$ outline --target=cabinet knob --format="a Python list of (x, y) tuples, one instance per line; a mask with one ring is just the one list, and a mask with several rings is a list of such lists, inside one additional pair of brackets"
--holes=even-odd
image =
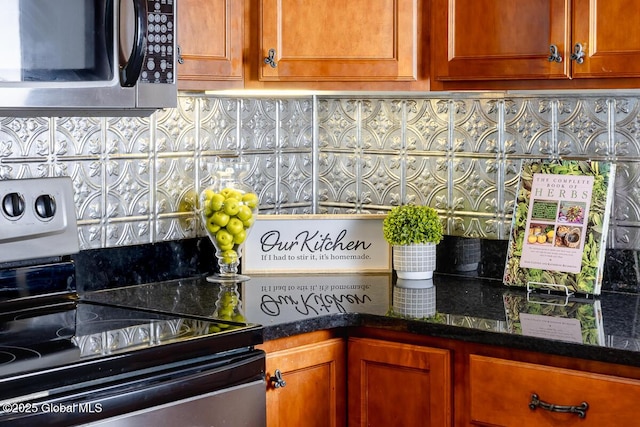
[(571, 56), (571, 60), (575, 60), (577, 64), (582, 64), (584, 61), (585, 51), (584, 53), (583, 47), (581, 43), (576, 43), (574, 47), (574, 52)]
[(534, 410), (539, 407), (539, 408), (544, 409), (551, 412), (570, 413), (574, 413), (580, 418), (585, 418), (589, 406), (587, 402), (583, 402), (577, 406), (571, 406), (557, 405), (540, 400), (537, 394), (531, 394), (531, 400), (529, 404), (529, 409)]
[(268, 54), (268, 56), (264, 58), (264, 63), (271, 66), (272, 68), (276, 68), (277, 64), (275, 60), (276, 52), (276, 50), (272, 48), (273, 49), (269, 49)]
[(554, 62), (561, 63), (563, 59), (559, 53), (557, 46), (557, 45), (552, 44), (551, 46), (550, 44), (550, 54), (548, 58), (549, 63), (550, 62)]
[(284, 380), (282, 376), (282, 372), (278, 369), (276, 369), (273, 376), (270, 377), (270, 381), (273, 385), (274, 388), (286, 387), (286, 383)]

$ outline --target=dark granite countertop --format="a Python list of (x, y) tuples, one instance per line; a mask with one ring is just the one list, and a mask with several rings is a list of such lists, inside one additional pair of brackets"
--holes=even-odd
[[(640, 341), (637, 332), (640, 295), (606, 292), (596, 298), (582, 299), (544, 294), (527, 294), (526, 290), (504, 287), (501, 281), (440, 274), (431, 281), (397, 281), (389, 274), (354, 274), (328, 275), (288, 275), (252, 276), (250, 280), (237, 286), (247, 322), (262, 324), (265, 341), (317, 330), (358, 326), (373, 327), (513, 348), (640, 367)], [(207, 282), (203, 276), (84, 293), (80, 297), (97, 301), (209, 317), (214, 315), (220, 285)]]

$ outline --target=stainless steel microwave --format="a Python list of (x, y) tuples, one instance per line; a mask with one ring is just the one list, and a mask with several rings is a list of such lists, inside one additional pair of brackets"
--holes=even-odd
[(0, 0), (0, 116), (142, 115), (148, 115), (160, 108), (175, 107), (177, 102), (176, 49), (176, 0)]

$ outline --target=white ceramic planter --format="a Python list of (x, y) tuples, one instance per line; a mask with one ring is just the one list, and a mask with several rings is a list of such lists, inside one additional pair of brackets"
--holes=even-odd
[(436, 267), (436, 245), (433, 243), (428, 243), (424, 244), (413, 244), (409, 245), (393, 246), (393, 267), (398, 277), (402, 279), (417, 280), (429, 279), (433, 277), (433, 273)]

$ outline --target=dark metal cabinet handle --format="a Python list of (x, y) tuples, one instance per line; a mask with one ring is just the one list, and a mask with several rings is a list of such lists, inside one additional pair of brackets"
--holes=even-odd
[(276, 50), (272, 48), (273, 49), (269, 49), (268, 54), (268, 56), (264, 58), (264, 63), (271, 66), (272, 68), (276, 68), (277, 64), (275, 60), (276, 52)]
[(585, 418), (589, 406), (587, 402), (583, 402), (578, 406), (567, 406), (557, 405), (545, 402), (539, 399), (539, 397), (536, 393), (531, 395), (531, 400), (529, 404), (529, 409), (534, 410), (539, 407), (548, 411), (553, 412), (568, 413), (572, 413), (576, 414), (580, 418)]
[(276, 369), (273, 376), (270, 377), (270, 380), (273, 385), (274, 388), (278, 388), (287, 386), (286, 385), (286, 383), (282, 377), (282, 372), (278, 369)]
[(578, 64), (582, 64), (584, 61), (585, 51), (584, 53), (583, 47), (581, 43), (576, 43), (574, 47), (574, 52), (571, 56), (571, 60), (575, 60)]
[(562, 56), (559, 53), (557, 46), (552, 44), (551, 46), (550, 44), (550, 54), (548, 58), (549, 62), (554, 62), (561, 63), (563, 59), (562, 60)]
[(184, 58), (183, 58), (181, 53), (181, 49), (180, 45), (177, 45), (176, 50), (177, 48), (177, 62), (180, 64), (184, 64)]

